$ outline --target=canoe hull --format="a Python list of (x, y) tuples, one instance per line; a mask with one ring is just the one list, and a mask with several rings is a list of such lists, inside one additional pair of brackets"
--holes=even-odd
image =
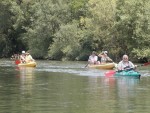
[(113, 69), (115, 67), (115, 63), (108, 63), (104, 64), (94, 65), (88, 65), (89, 68), (102, 69)]
[(29, 63), (22, 63), (18, 64), (18, 66), (31, 67), (36, 67), (37, 63), (36, 65), (36, 62), (31, 62)]
[(115, 76), (128, 76), (140, 78), (141, 74), (139, 72), (132, 70), (128, 70), (130, 71), (123, 71), (117, 72), (116, 71)]

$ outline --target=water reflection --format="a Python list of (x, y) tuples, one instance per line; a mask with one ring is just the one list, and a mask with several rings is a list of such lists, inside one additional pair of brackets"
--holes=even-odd
[(117, 82), (118, 94), (120, 98), (124, 97), (123, 98), (130, 96), (134, 96), (135, 94), (134, 90), (135, 92), (134, 88), (136, 88), (136, 86), (139, 82), (140, 79), (129, 77), (121, 77), (117, 79)]
[[(128, 77), (124, 76), (126, 77), (120, 76), (122, 77), (105, 77), (101, 80), (104, 80), (101, 82), (104, 87), (103, 93), (102, 97), (105, 99), (104, 103), (109, 106), (110, 104), (111, 106), (111, 108), (120, 108), (118, 109), (113, 109), (115, 110), (119, 110), (119, 109), (124, 111), (131, 110), (132, 112), (132, 106), (134, 102), (131, 100), (136, 97), (137, 93), (137, 90), (136, 92), (138, 85), (139, 87), (140, 79), (131, 77)], [(115, 111), (118, 112), (123, 112), (121, 111)]]
[(16, 76), (20, 78), (20, 89), (22, 94), (32, 94), (32, 87), (34, 83), (34, 74), (35, 68), (33, 67), (16, 67), (16, 68), (19, 72), (20, 73)]
[(113, 87), (117, 88), (117, 90), (119, 97), (125, 97), (129, 94), (133, 95), (131, 94), (135, 92), (132, 92), (132, 91), (136, 86), (137, 85), (139, 84), (140, 80), (139, 78), (130, 77), (124, 76), (120, 76), (122, 77), (104, 77), (103, 81), (104, 79), (104, 84), (109, 88), (115, 88)]
[(33, 107), (34, 106), (31, 106), (34, 93), (33, 90), (35, 75), (34, 77), (35, 72), (35, 68), (33, 67), (16, 67), (16, 68), (18, 71), (19, 72), (17, 76), (20, 80), (20, 85), (19, 83), (20, 87), (19, 85), (20, 89), (20, 104), (21, 104), (20, 106), (20, 110), (23, 112), (28, 112), (28, 113), (32, 111)]
[(149, 103), (150, 105), (150, 84), (149, 69), (145, 70), (139, 70), (143, 73), (142, 76), (146, 73), (146, 77), (142, 77), (140, 80), (135, 78), (127, 77), (110, 77), (108, 78), (104, 76), (105, 70), (96, 70), (81, 68), (86, 65), (82, 63), (78, 63), (70, 62), (71, 63), (58, 62), (42, 61), (37, 63), (40, 64), (36, 68), (20, 67), (15, 67), (8, 62), (5, 65), (5, 62), (1, 63), (0, 74), (0, 101), (1, 99), (0, 113), (42, 113), (40, 112), (47, 113), (121, 113), (130, 112), (134, 113), (149, 112), (150, 110)]

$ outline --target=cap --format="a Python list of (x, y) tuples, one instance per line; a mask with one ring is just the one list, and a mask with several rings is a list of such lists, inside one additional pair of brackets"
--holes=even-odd
[(22, 54), (25, 54), (25, 51), (22, 51)]
[(104, 50), (104, 54), (107, 54), (109, 52), (105, 51)]

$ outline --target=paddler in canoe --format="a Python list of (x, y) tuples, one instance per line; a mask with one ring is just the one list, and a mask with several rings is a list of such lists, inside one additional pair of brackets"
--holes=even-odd
[(29, 66), (31, 65), (35, 67), (36, 66), (36, 62), (35, 61), (28, 51), (26, 52), (24, 51), (23, 50), (21, 55), (17, 55), (19, 56), (12, 60), (15, 60), (15, 64), (19, 66), (23, 66), (22, 65), (26, 66), (30, 65)]
[(31, 56), (29, 52), (24, 53), (26, 54), (25, 59), (26, 64), (27, 63), (34, 62), (35, 61), (32, 56)]
[(134, 69), (138, 66), (134, 65), (130, 60), (129, 62), (128, 55), (123, 55), (122, 60), (118, 63), (117, 68), (118, 71), (126, 70), (130, 69)]
[(28, 51), (27, 52), (23, 51), (22, 50), (22, 54), (20, 56), (20, 63), (27, 63), (34, 62), (35, 61)]
[[(93, 50), (92, 55), (89, 56), (88, 63), (88, 67), (92, 68), (103, 69), (113, 69), (115, 67), (115, 63), (112, 62), (112, 58), (111, 60), (107, 55), (107, 52), (105, 51), (98, 55), (97, 55), (95, 51), (94, 52)], [(98, 57), (101, 57), (101, 61), (98, 61)]]
[(94, 50), (90, 56), (89, 55), (88, 63), (89, 65), (93, 65), (100, 64), (100, 61), (98, 61), (98, 57), (95, 51)]
[(36, 67), (36, 63), (34, 59), (32, 57), (29, 52), (25, 52), (25, 57), (24, 55), (23, 59), (24, 57), (23, 62), (19, 63), (18, 66), (32, 67)]
[(117, 71), (113, 74), (116, 76), (130, 76), (140, 78), (141, 74), (139, 72), (135, 71), (135, 68), (138, 66), (134, 65), (130, 60), (129, 62), (128, 55), (123, 55), (122, 59), (119, 63), (117, 67)]
[(25, 58), (26, 56), (25, 51), (22, 51), (20, 56), (20, 54), (15, 54), (11, 56), (11, 60), (15, 61), (16, 66), (17, 65), (21, 63), (25, 63)]
[(20, 56), (20, 63), (25, 63), (26, 61), (26, 56), (25, 51), (22, 51), (22, 54)]
[(106, 51), (102, 51), (102, 53), (101, 53), (97, 56), (101, 58), (101, 63), (112, 63), (113, 61), (107, 54), (109, 53)]

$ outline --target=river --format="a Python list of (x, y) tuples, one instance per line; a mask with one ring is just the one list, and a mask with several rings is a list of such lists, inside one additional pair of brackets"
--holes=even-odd
[(14, 62), (7, 59), (1, 59), (0, 62), (0, 113), (148, 113), (150, 110), (150, 66), (146, 66), (138, 67), (137, 70), (142, 74), (140, 79), (128, 77), (105, 77), (104, 74), (107, 70), (101, 70), (91, 69), (85, 68), (86, 62), (69, 61), (67, 62), (55, 61), (37, 60), (37, 68), (20, 68), (14, 65)]

